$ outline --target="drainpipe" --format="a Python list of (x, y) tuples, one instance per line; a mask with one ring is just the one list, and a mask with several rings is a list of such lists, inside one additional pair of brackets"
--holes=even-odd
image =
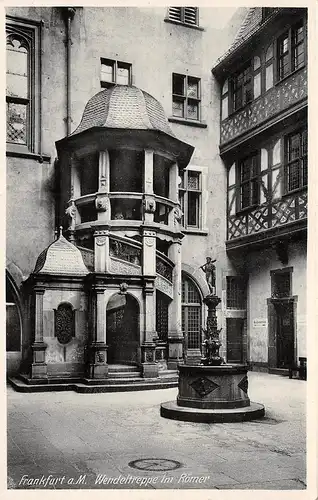
[(66, 93), (67, 91), (66, 98), (66, 106), (67, 110), (66, 119), (66, 124), (67, 136), (69, 136), (71, 132), (71, 47), (72, 43), (71, 32), (71, 22), (76, 12), (76, 8), (72, 7), (64, 7), (63, 11), (66, 24)]

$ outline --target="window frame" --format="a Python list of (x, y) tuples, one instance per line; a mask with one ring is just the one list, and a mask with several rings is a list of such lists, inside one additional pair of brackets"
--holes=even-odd
[[(179, 186), (179, 197), (181, 209), (183, 214), (182, 216), (181, 225), (186, 229), (192, 230), (201, 229), (202, 223), (202, 172), (200, 171), (189, 168), (184, 170), (180, 175), (182, 181)], [(196, 198), (197, 225), (192, 225), (188, 223), (189, 211), (189, 193), (195, 194)], [(198, 189), (189, 188), (188, 183), (189, 173), (194, 175), (198, 177)]]
[[(304, 189), (308, 188), (308, 131), (306, 127), (302, 127), (290, 133), (284, 137), (284, 192), (286, 196), (294, 192)], [(290, 144), (289, 140), (297, 135), (300, 135), (300, 155), (295, 159), (289, 159)], [(290, 166), (297, 162), (298, 164), (298, 175), (300, 180), (298, 186), (293, 189), (289, 189), (290, 175)], [(306, 145), (306, 152), (304, 149), (304, 145)], [(307, 180), (304, 183), (304, 177)]]
[[(261, 50), (252, 54), (250, 58), (229, 74), (225, 75), (224, 79), (222, 82), (223, 86), (228, 79), (228, 88), (227, 92), (221, 91), (221, 104), (225, 105), (221, 113), (221, 121), (225, 120), (229, 117), (240, 111), (260, 97), (265, 95), (271, 89), (293, 73), (306, 67), (307, 63), (307, 24), (306, 17), (302, 16), (297, 21), (287, 25), (282, 32), (271, 39), (270, 42), (263, 46)], [(250, 82), (249, 84), (251, 96), (250, 100), (246, 98), (246, 93), (244, 93), (244, 85), (238, 88), (243, 89), (242, 101), (240, 105), (235, 104), (235, 80), (249, 67), (250, 75)], [(280, 54), (280, 41), (288, 34), (288, 50), (285, 54)], [(283, 76), (280, 75), (281, 61), (284, 57), (288, 57), (288, 66), (286, 71)], [(303, 49), (303, 62), (299, 64), (295, 62), (296, 52), (302, 45)], [(301, 25), (303, 29), (303, 34), (300, 41), (293, 41), (295, 37), (294, 34)], [(255, 79), (260, 73), (260, 95), (255, 95)], [(254, 61), (256, 57), (260, 57), (261, 67), (254, 68)], [(267, 58), (267, 52), (272, 48), (271, 56)]]
[[(166, 20), (170, 22), (178, 24), (189, 27), (199, 27), (199, 8), (197, 7), (181, 7), (177, 6), (179, 7), (168, 7)], [(186, 21), (188, 12), (186, 11), (189, 9), (195, 9), (195, 23), (190, 23)], [(172, 9), (176, 10), (174, 11), (176, 12), (172, 12)]]
[[(180, 73), (176, 73), (172, 72), (172, 118), (175, 120), (184, 120), (190, 123), (194, 123), (201, 122), (201, 79), (190, 75), (185, 75)], [(192, 80), (197, 84), (198, 91), (197, 93), (198, 97), (194, 97), (188, 96), (188, 92), (189, 80), (193, 79)], [(174, 77), (179, 77), (183, 79), (183, 94), (180, 94), (173, 91), (175, 90), (174, 83)], [(188, 117), (188, 109), (189, 101), (197, 104), (197, 117), (196, 119)], [(173, 103), (177, 101), (182, 102), (183, 104), (183, 108), (182, 116), (174, 115)]]
[[(252, 60), (249, 60), (236, 71), (232, 74), (229, 81), (230, 85), (229, 84), (230, 96), (230, 113), (228, 114), (233, 114), (237, 112), (243, 108), (248, 104), (254, 100), (254, 91), (253, 86), (254, 78), (254, 73), (252, 65)], [(251, 96), (250, 100), (246, 100), (246, 94), (243, 90), (248, 86), (244, 82), (244, 73), (249, 69), (249, 91), (251, 92)], [(241, 103), (239, 106), (235, 105), (235, 86), (242, 91)], [(237, 86), (236, 82), (242, 74), (243, 82), (241, 86)]]
[[(202, 295), (200, 290), (198, 286), (194, 280), (186, 273), (182, 272), (182, 284), (181, 303), (182, 317), (181, 321), (182, 325), (181, 326), (185, 341), (185, 350), (192, 349), (201, 349), (202, 337), (202, 330), (203, 320), (202, 315), (203, 311), (202, 304)], [(198, 315), (199, 321), (198, 327), (199, 345), (198, 347), (189, 347), (189, 331), (188, 327), (189, 319), (188, 312), (194, 309), (198, 309), (199, 313)], [(188, 302), (188, 285), (189, 281), (198, 294), (199, 302)], [(183, 289), (185, 286), (185, 293), (183, 293)], [(185, 301), (183, 300), (185, 297)]]
[(11, 103), (26, 104), (27, 108), (26, 131), (26, 144), (17, 143), (17, 142), (6, 141), (6, 147), (7, 153), (16, 154), (41, 154), (41, 53), (41, 23), (29, 20), (25, 20), (6, 15), (6, 39), (11, 36), (15, 36), (24, 40), (28, 47), (28, 98), (13, 97), (6, 94), (6, 104)]
[[(236, 213), (243, 212), (251, 210), (259, 205), (260, 201), (260, 186), (261, 164), (260, 151), (255, 151), (246, 156), (241, 158), (237, 161), (236, 166), (237, 169), (236, 174), (236, 178), (240, 180), (237, 183), (237, 197), (236, 195), (237, 202)], [(242, 194), (242, 185), (250, 185), (255, 182), (257, 183), (257, 187), (256, 194), (257, 200), (253, 204), (251, 197), (252, 190), (250, 189), (249, 194), (250, 202), (248, 206), (243, 207), (242, 203), (243, 199)], [(249, 176), (249, 178), (242, 181), (242, 166), (245, 161), (256, 158), (256, 172), (252, 175)]]
[[(242, 276), (234, 276), (226, 276), (226, 309), (235, 310), (246, 310), (247, 305), (246, 304), (246, 279)], [(237, 289), (236, 294), (237, 292), (238, 296), (230, 299), (229, 294), (230, 287), (229, 284), (234, 282)], [(233, 302), (238, 302), (234, 306), (230, 304), (231, 300)]]
[(123, 68), (128, 70), (128, 86), (132, 86), (132, 64), (125, 62), (102, 57), (100, 59), (100, 69), (102, 70), (102, 65), (112, 66), (112, 81), (102, 80), (102, 71), (100, 71), (100, 85), (102, 89), (107, 89), (112, 87), (115, 85), (126, 85), (117, 82), (118, 76), (118, 68)]
[[(293, 284), (293, 267), (286, 267), (286, 268), (271, 270), (270, 274), (271, 276), (271, 297), (272, 299), (283, 300), (290, 299), (292, 296)], [(278, 294), (276, 292), (279, 287), (277, 277), (280, 278), (285, 276), (289, 277), (288, 278), (289, 284), (289, 293), (288, 295), (284, 295)]]
[[(276, 40), (276, 83), (278, 83), (289, 76), (294, 72), (306, 66), (306, 26), (305, 19), (303, 18), (294, 23), (288, 27)], [(280, 42), (287, 34), (288, 46), (288, 53), (287, 51), (288, 61), (287, 72), (282, 76), (280, 72), (280, 60), (283, 58), (280, 54)], [(295, 50), (302, 45), (303, 45), (304, 60), (302, 64), (296, 66), (294, 62)], [(301, 41), (295, 44), (293, 40), (294, 40), (294, 34), (300, 25), (302, 26), (303, 30), (303, 37)]]

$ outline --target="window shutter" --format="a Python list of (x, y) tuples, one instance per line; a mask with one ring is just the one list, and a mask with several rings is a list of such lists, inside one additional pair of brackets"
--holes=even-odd
[(197, 8), (195, 7), (185, 7), (184, 10), (184, 22), (187, 24), (196, 25), (197, 23)]
[(181, 11), (181, 7), (169, 7), (169, 19), (170, 19), (174, 21), (182, 21)]

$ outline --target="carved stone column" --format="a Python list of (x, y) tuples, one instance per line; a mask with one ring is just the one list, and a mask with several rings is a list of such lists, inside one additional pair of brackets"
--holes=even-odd
[(109, 231), (107, 228), (102, 230), (98, 230), (94, 232), (94, 257), (95, 261), (94, 264), (95, 268), (95, 272), (108, 272), (110, 268), (109, 245)]
[(89, 348), (89, 377), (93, 379), (102, 379), (107, 377), (108, 373), (107, 355), (106, 332), (106, 308), (104, 290), (97, 287), (92, 295), (91, 313), (93, 317), (91, 319), (91, 328), (94, 329), (93, 334)]
[(151, 276), (155, 277), (156, 273), (156, 232), (152, 230), (145, 230), (144, 228), (143, 233), (143, 276)]
[(31, 378), (47, 378), (47, 366), (45, 358), (45, 353), (47, 346), (43, 341), (43, 296), (45, 291), (44, 288), (39, 287), (35, 287), (35, 323), (34, 342), (32, 345), (33, 357), (33, 361), (31, 371)]
[(98, 221), (107, 221), (111, 219), (111, 206), (109, 198), (110, 182), (110, 165), (109, 152), (106, 150), (100, 152), (99, 156), (98, 189), (98, 193), (96, 197), (95, 204), (96, 209), (97, 213), (97, 217)]
[(109, 193), (110, 187), (110, 164), (109, 153), (106, 149), (105, 151), (100, 151), (99, 158), (99, 186), (98, 191), (101, 192)]
[(173, 282), (173, 300), (169, 307), (169, 323), (168, 346), (168, 368), (175, 369), (178, 363), (182, 362), (183, 358), (183, 344), (182, 321), (181, 292), (182, 287), (181, 274), (181, 240), (177, 239), (169, 246), (169, 258), (173, 261), (174, 265), (172, 274)]
[(143, 201), (143, 220), (147, 222), (153, 222), (154, 218), (154, 214), (156, 209), (156, 204), (154, 196), (153, 187), (153, 150), (144, 150), (144, 181), (143, 190), (144, 194)]
[(155, 349), (156, 345), (154, 341), (156, 338), (155, 322), (156, 306), (155, 300), (156, 300), (154, 284), (153, 281), (147, 280), (144, 287), (144, 299), (145, 321), (145, 325), (144, 340), (141, 346), (142, 374), (144, 378), (149, 378), (158, 377), (158, 365), (155, 358)]

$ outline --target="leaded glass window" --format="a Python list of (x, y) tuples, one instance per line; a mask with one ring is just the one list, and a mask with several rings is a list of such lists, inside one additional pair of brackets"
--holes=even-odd
[(40, 100), (41, 90), (39, 82), (40, 50), (40, 23), (33, 22), (29, 23), (20, 19), (16, 19), (7, 15), (6, 26), (6, 135), (7, 149), (12, 152), (29, 151), (36, 154), (41, 149), (39, 129), (40, 125)]
[(187, 349), (200, 349), (202, 340), (202, 331), (201, 327), (202, 321), (202, 309), (200, 293), (196, 285), (190, 278), (183, 274), (182, 281), (182, 328), (185, 338)]
[(308, 180), (307, 155), (307, 130), (301, 130), (286, 137), (286, 163), (285, 167), (286, 183), (286, 191), (289, 192), (307, 186)]
[(29, 81), (30, 77), (29, 64), (29, 46), (27, 40), (20, 36), (12, 34), (7, 37), (6, 53), (7, 57), (6, 91), (7, 111), (7, 142), (20, 144), (28, 146), (28, 134), (30, 106), (30, 86)]
[(240, 177), (241, 187), (240, 185), (241, 195), (241, 209), (244, 209), (253, 206), (257, 205), (259, 202), (259, 181), (258, 177), (259, 171), (259, 155), (260, 154), (256, 153), (252, 155), (241, 160), (239, 164)]

